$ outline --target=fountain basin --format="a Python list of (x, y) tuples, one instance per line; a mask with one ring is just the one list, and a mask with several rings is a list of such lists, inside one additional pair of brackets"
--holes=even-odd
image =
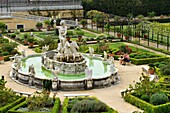
[[(33, 82), (33, 84), (31, 86), (33, 85), (34, 87), (42, 89), (43, 87), (43, 82), (44, 80), (48, 80), (52, 82), (52, 89), (53, 91), (60, 90), (81, 90), (97, 88), (101, 88), (106, 87), (119, 82), (119, 77), (117, 73), (118, 71), (117, 67), (113, 73), (110, 73), (109, 66), (110, 68), (110, 65), (105, 63), (102, 63), (102, 59), (101, 57), (97, 55), (98, 56), (89, 57), (89, 55), (85, 54), (83, 54), (83, 58), (84, 57), (86, 62), (85, 62), (88, 67), (89, 68), (93, 70), (93, 72), (92, 77), (86, 77), (85, 72), (83, 72), (79, 74), (74, 76), (74, 75), (59, 73), (57, 77), (53, 75), (51, 70), (49, 69), (43, 68), (41, 61), (42, 54), (33, 54), (26, 57), (27, 58), (22, 58), (22, 65), (20, 69), (18, 71), (15, 66), (16, 65), (12, 65), (12, 69), (10, 73), (10, 75), (13, 79), (14, 80), (20, 83), (30, 86), (29, 84), (30, 78)], [(32, 64), (33, 64), (35, 68), (35, 75), (32, 79), (30, 76), (28, 72), (28, 67)]]

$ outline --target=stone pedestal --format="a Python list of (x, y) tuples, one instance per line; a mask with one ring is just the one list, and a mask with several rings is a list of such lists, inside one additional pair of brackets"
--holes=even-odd
[(86, 89), (93, 89), (93, 80), (92, 79), (88, 79), (84, 82), (86, 82)]

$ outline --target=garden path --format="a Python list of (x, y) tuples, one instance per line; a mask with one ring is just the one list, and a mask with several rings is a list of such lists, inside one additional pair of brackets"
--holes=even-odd
[[(87, 93), (91, 95), (89, 96), (94, 96), (98, 98), (102, 101), (109, 105), (111, 107), (117, 110), (118, 110), (119, 113), (131, 113), (136, 110), (140, 110), (134, 106), (130, 104), (125, 102), (121, 96), (120, 92), (128, 87), (129, 84), (134, 84), (134, 81), (138, 81), (142, 71), (141, 66), (142, 65), (138, 66), (132, 64), (130, 65), (125, 65), (127, 66), (120, 65), (118, 61), (115, 61), (115, 65), (116, 65), (119, 71), (118, 74), (119, 74), (121, 79), (119, 83), (106, 88), (89, 90), (79, 91), (57, 91), (57, 93), (61, 100), (62, 102), (64, 99), (64, 94), (69, 94), (76, 93), (74, 94)], [(0, 65), (0, 73), (5, 76), (5, 80), (7, 80), (7, 82), (6, 86), (12, 89), (23, 92), (30, 92), (32, 93), (36, 91), (38, 89), (36, 89), (19, 84), (13, 81), (9, 76), (9, 71), (11, 70), (11, 66), (12, 62), (5, 62), (5, 63)], [(26, 54), (28, 55), (29, 54), (36, 53), (32, 50), (27, 48), (29, 47), (25, 46), (19, 44), (18, 50), (21, 51), (24, 49), (26, 50)], [(150, 50), (149, 48), (148, 50)]]

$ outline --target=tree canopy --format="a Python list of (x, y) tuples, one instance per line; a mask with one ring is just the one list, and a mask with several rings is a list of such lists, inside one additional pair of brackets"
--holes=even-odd
[(148, 13), (149, 12), (153, 12), (153, 10), (156, 14), (157, 15), (162, 15), (160, 14), (166, 15), (170, 14), (170, 1), (168, 0), (82, 0), (82, 3), (85, 13), (89, 11), (90, 10), (96, 10), (110, 14), (124, 16), (128, 16), (126, 15), (130, 13), (136, 16), (141, 14), (146, 16)]

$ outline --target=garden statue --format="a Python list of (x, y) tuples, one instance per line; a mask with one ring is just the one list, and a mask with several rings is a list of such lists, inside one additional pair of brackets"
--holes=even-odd
[(23, 51), (21, 53), (22, 57), (26, 57), (26, 53), (24, 48)]
[(14, 64), (15, 68), (14, 73), (14, 75), (13, 75), (16, 80), (18, 79), (18, 76), (19, 72), (18, 71), (21, 67), (21, 60), (17, 58), (15, 61), (16, 61)]
[(89, 47), (89, 50), (90, 56), (93, 56), (94, 52), (94, 48), (93, 47)]
[(79, 48), (76, 42), (73, 42), (69, 43), (69, 41), (66, 41), (64, 48), (64, 54), (66, 57), (66, 61), (69, 62), (69, 58), (72, 57), (72, 62), (76, 61), (75, 60), (75, 58), (77, 54), (77, 52)]
[(34, 85), (34, 81), (35, 71), (33, 64), (29, 66), (29, 71), (28, 69), (29, 73), (29, 82), (28, 82), (30, 86), (33, 86)]
[(30, 36), (33, 37), (33, 32), (30, 32)]
[(78, 27), (78, 19), (75, 20), (76, 24), (75, 22), (76, 25), (74, 26)]
[(115, 67), (114, 60), (113, 56), (110, 56), (109, 59), (110, 66), (110, 70), (111, 74), (114, 74), (115, 70)]
[(16, 55), (15, 53), (13, 62), (16, 63), (18, 62), (19, 55), (17, 53)]
[(104, 59), (102, 60), (107, 61), (107, 54), (105, 50), (104, 53)]
[(30, 76), (34, 76), (35, 74), (35, 70), (33, 64), (29, 66), (29, 71), (28, 69), (29, 73)]
[(61, 48), (63, 48), (66, 42), (67, 26), (65, 25), (65, 21), (62, 20), (60, 23), (61, 26), (56, 26), (56, 27), (59, 31), (60, 47), (60, 51), (59, 52), (63, 53), (64, 51), (63, 52)]
[(48, 46), (46, 45), (42, 47), (42, 52), (45, 52), (49, 50), (49, 44)]

